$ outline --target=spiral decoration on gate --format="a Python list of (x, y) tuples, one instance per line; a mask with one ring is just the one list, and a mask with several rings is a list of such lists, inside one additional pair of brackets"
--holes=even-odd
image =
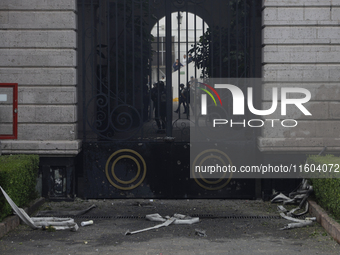
[(105, 173), (108, 180), (115, 188), (122, 190), (131, 190), (138, 187), (142, 183), (145, 178), (147, 169), (145, 161), (143, 157), (137, 152), (133, 150), (129, 149), (122, 149), (113, 153), (108, 159), (105, 166)]
[(196, 173), (194, 168), (196, 167), (194, 166), (201, 166), (206, 162), (210, 160), (214, 160), (218, 162), (220, 166), (221, 165), (225, 166), (229, 165), (232, 166), (232, 162), (228, 155), (222, 151), (217, 149), (207, 149), (198, 154), (194, 160), (192, 164), (192, 177), (193, 175), (195, 181), (198, 185), (204, 189), (209, 190), (217, 190), (221, 189), (227, 185), (231, 180), (232, 176), (232, 173), (224, 173), (220, 178), (216, 179), (207, 179), (203, 177), (201, 173)]
[(87, 122), (92, 131), (96, 133), (99, 137), (110, 140), (119, 139), (127, 139), (132, 137), (138, 133), (143, 125), (142, 119), (138, 109), (129, 104), (120, 104), (114, 107), (111, 102), (112, 98), (109, 98), (106, 94), (100, 93), (91, 98), (88, 103), (86, 109), (87, 114), (92, 113), (96, 109), (94, 114), (91, 118), (87, 118)]

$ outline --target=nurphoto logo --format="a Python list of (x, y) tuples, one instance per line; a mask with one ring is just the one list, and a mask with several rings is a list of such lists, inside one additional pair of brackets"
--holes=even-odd
[[(304, 88), (288, 87), (283, 87), (279, 88), (275, 87), (272, 88), (272, 94), (271, 107), (268, 109), (257, 109), (254, 107), (253, 96), (253, 87), (247, 87), (247, 102), (248, 110), (253, 114), (259, 116), (265, 116), (273, 114), (277, 110), (278, 104), (278, 92), (280, 88), (281, 100), (280, 99), (281, 107), (281, 116), (287, 116), (287, 105), (293, 105), (299, 109), (304, 115), (309, 116), (313, 115), (302, 105), (306, 103), (311, 99), (311, 95), (310, 91)], [(222, 99), (216, 89), (222, 90), (226, 89), (231, 93), (233, 106), (232, 109), (232, 115), (235, 116), (245, 115), (245, 96), (241, 89), (237, 86), (230, 84), (215, 84), (214, 87), (204, 83), (199, 83), (202, 85), (211, 90), (219, 100), (221, 106), (223, 106)], [(241, 125), (245, 128), (246, 124), (250, 127), (262, 127), (266, 120), (270, 122), (273, 128), (277, 122), (280, 122), (283, 127), (294, 127), (298, 124), (297, 120), (293, 119), (251, 119), (246, 122), (246, 119), (235, 121), (231, 118), (227, 119), (218, 118), (220, 119), (213, 119), (213, 127), (220, 125), (224, 125), (228, 124), (232, 127), (234, 125)], [(208, 115), (208, 110), (207, 95), (211, 97), (216, 107), (217, 103), (213, 94), (207, 89), (199, 87), (199, 89), (207, 93), (207, 94), (201, 94), (201, 115)], [(298, 96), (298, 98), (289, 98), (288, 95)]]

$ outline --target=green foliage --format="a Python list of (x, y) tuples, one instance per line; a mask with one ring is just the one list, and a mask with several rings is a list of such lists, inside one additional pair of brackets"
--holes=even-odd
[[(314, 193), (317, 201), (319, 205), (330, 212), (336, 219), (340, 219), (340, 179), (336, 176), (340, 174), (340, 169), (338, 169), (339, 173), (333, 173), (332, 176), (334, 178), (324, 178), (327, 176), (322, 176), (322, 178), (314, 179), (310, 179), (314, 189)], [(310, 156), (308, 159), (308, 163), (309, 165), (313, 164), (321, 166), (327, 164), (327, 165), (332, 164), (337, 165), (335, 164), (340, 164), (340, 158), (332, 155), (327, 155), (325, 156)]]
[(249, 42), (247, 41), (246, 34), (249, 28), (249, 19), (246, 18), (250, 9), (249, 5), (249, 1), (231, 0), (229, 3), (229, 9), (230, 15), (227, 24), (209, 27), (205, 33), (200, 38), (198, 43), (192, 46), (189, 52), (193, 57), (195, 64), (198, 68), (202, 68), (201, 78), (214, 77), (247, 77), (249, 67), (249, 63), (246, 60), (249, 53)]
[[(28, 204), (31, 200), (36, 198), (37, 196), (35, 189), (38, 172), (39, 162), (39, 156), (35, 155), (11, 155), (9, 156), (0, 156), (0, 186), (4, 189), (11, 199), (15, 202), (17, 206), (22, 207)], [(12, 210), (10, 206), (3, 195), (0, 193), (0, 221), (7, 216), (11, 214)]]

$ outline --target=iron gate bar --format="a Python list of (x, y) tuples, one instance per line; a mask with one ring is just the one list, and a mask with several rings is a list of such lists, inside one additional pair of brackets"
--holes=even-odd
[[(247, 15), (244, 15), (244, 47), (246, 47), (247, 43), (247, 38), (246, 33), (248, 28), (247, 23)], [(245, 70), (244, 77), (247, 77), (247, 54), (245, 54), (244, 64), (245, 66)], [(246, 0), (244, 0), (244, 13), (247, 13), (247, 9)]]
[[(205, 39), (204, 36), (205, 38), (204, 25), (204, 18), (202, 18), (202, 28), (203, 40)], [(203, 69), (205, 69), (206, 65), (205, 67), (205, 62), (203, 62)], [(207, 78), (206, 75), (203, 75), (203, 78)], [(205, 50), (206, 52), (206, 49)], [(212, 56), (213, 58), (213, 55)]]
[[(141, 40), (140, 38), (140, 43), (141, 51), (140, 49), (141, 55), (141, 70), (142, 70), (145, 70), (142, 68), (144, 67), (143, 64), (143, 27), (143, 1), (140, 1), (140, 34)], [(142, 106), (141, 115), (141, 120), (143, 124), (144, 122), (144, 102), (143, 100), (145, 87), (143, 83), (144, 82), (142, 82), (141, 85), (141, 98), (140, 98)], [(140, 79), (143, 81), (143, 75), (143, 71), (141, 73)], [(143, 136), (143, 127), (141, 130), (142, 138)]]
[[(188, 167), (185, 162), (177, 166), (176, 161), (184, 161), (186, 151), (179, 150), (182, 141), (189, 141), (181, 137), (172, 122), (172, 54), (174, 46), (179, 46), (176, 54), (181, 61), (181, 48), (188, 55), (189, 45), (189, 14), (194, 29), (190, 34), (197, 38), (198, 24), (202, 30), (202, 38), (210, 36), (215, 44), (204, 45), (205, 49), (216, 54), (211, 54), (210, 62), (203, 62), (202, 66), (212, 70), (210, 74), (220, 77), (224, 74), (231, 76), (247, 76), (255, 74), (255, 40), (255, 21), (250, 26), (250, 21), (255, 19), (255, 9), (256, 5), (254, 0), (201, 1), (187, 0), (183, 1), (169, 0), (150, 1), (122, 0), (77, 0), (81, 9), (79, 13), (81, 42), (82, 72), (79, 76), (83, 85), (82, 98), (83, 124), (83, 135), (84, 167), (87, 174), (101, 175), (103, 170), (98, 162), (106, 161), (110, 154), (107, 150), (118, 150), (124, 148), (138, 149), (139, 144), (147, 149), (140, 151), (142, 157), (152, 161), (157, 154), (162, 169), (152, 163), (148, 163), (148, 173), (142, 187), (138, 187), (129, 194), (137, 194), (158, 179), (152, 179), (149, 174), (158, 174), (158, 178), (166, 177), (165, 185), (170, 191), (169, 195), (154, 194), (153, 197), (166, 196), (201, 196), (205, 197), (232, 196), (250, 196), (240, 192), (221, 190), (219, 194), (203, 190), (190, 180), (185, 180)], [(152, 122), (143, 122), (146, 116), (143, 110), (143, 95), (145, 91), (144, 80), (149, 74), (148, 85), (150, 90), (154, 79), (160, 80), (160, 45), (165, 51), (165, 68), (167, 100), (166, 107), (166, 135), (150, 135), (148, 128), (152, 129)], [(178, 29), (178, 40), (177, 45), (173, 40), (171, 31), (172, 13), (179, 13), (185, 11), (186, 23), (185, 37), (180, 38), (181, 33)], [(154, 59), (157, 76), (153, 76), (148, 64), (152, 51), (148, 33), (156, 23), (157, 29), (156, 47), (158, 53)], [(137, 120), (130, 125), (120, 126), (118, 132), (113, 125), (117, 114), (122, 114), (127, 111), (131, 119)], [(249, 141), (240, 138), (239, 148), (243, 145), (253, 151), (255, 147), (254, 137)], [(165, 16), (165, 37), (160, 38), (160, 20)], [(199, 54), (198, 49), (199, 44), (195, 38), (193, 45), (195, 55)], [(232, 27), (233, 22), (245, 30), (234, 33), (236, 27)], [(235, 53), (230, 51), (237, 51), (237, 54), (245, 54), (243, 59), (233, 58)], [(189, 68), (187, 63), (186, 68), (186, 81), (189, 80)], [(118, 189), (109, 195), (121, 197)], [(107, 106), (100, 105), (98, 100), (107, 100)], [(195, 79), (200, 76), (198, 69), (194, 68)], [(97, 185), (94, 180), (88, 179), (90, 185)], [(176, 137), (176, 140), (170, 139), (161, 140), (165, 137)], [(244, 70), (238, 69), (238, 65), (245, 65)], [(250, 182), (243, 187), (253, 188)], [(193, 121), (191, 116), (182, 121)], [(176, 75), (180, 83), (180, 70)], [(154, 113), (151, 105), (148, 113)], [(112, 111), (121, 106), (118, 113)], [(101, 186), (107, 186), (105, 178)], [(197, 15), (202, 18), (202, 24), (198, 20)], [(242, 11), (248, 13), (243, 18)], [(154, 13), (158, 20), (153, 20)], [(111, 187), (104, 187), (112, 192)], [(229, 58), (225, 63), (223, 57)], [(130, 145), (123, 144), (126, 140)], [(107, 54), (104, 60), (101, 56)], [(103, 152), (96, 154), (99, 149)], [(192, 105), (196, 99), (192, 98)], [(99, 116), (101, 110), (104, 114)], [(205, 33), (208, 28), (210, 33)], [(148, 101), (151, 102), (151, 94)], [(234, 145), (228, 143), (228, 147)], [(169, 141), (173, 141), (169, 146)]]
[[(152, 83), (152, 72), (150, 67), (148, 74), (149, 77), (147, 86), (148, 90), (149, 105), (150, 109), (152, 108), (151, 99), (151, 92), (150, 94)], [(147, 16), (148, 24), (150, 24), (150, 20), (151, 6), (149, 1), (148, 6), (148, 14)], [(147, 121), (151, 120), (152, 116), (152, 110), (148, 111), (148, 115), (146, 119)], [(148, 51), (148, 55), (151, 55), (152, 50), (151, 47)]]
[(230, 1), (228, 1), (228, 10), (227, 8), (228, 16), (227, 14), (228, 18), (228, 23), (227, 27), (228, 31), (228, 40), (229, 38), (228, 47), (228, 77), (232, 76), (231, 75), (231, 63), (230, 59), (231, 61), (230, 55), (231, 57), (230, 52), (231, 54), (230, 45), (230, 30), (231, 24), (230, 5)]
[[(102, 85), (101, 87), (102, 81), (102, 63), (100, 63), (99, 68), (99, 93), (102, 94), (103, 90)], [(102, 26), (99, 26), (98, 31), (98, 38), (102, 38), (102, 32), (101, 34), (102, 28)], [(100, 14), (102, 11), (102, 4), (99, 4), (98, 9)], [(99, 46), (99, 50), (101, 53), (102, 44), (99, 44), (97, 47)], [(97, 67), (98, 69), (98, 66)], [(97, 89), (98, 91), (98, 88)]]
[(177, 12), (177, 29), (178, 43), (177, 41), (178, 47), (178, 55), (177, 57), (179, 61), (179, 67), (177, 71), (177, 85), (178, 83), (177, 89), (178, 97), (179, 99), (180, 93), (179, 95), (180, 87), (180, 74), (181, 64), (181, 59), (180, 54), (181, 56), (180, 41), (180, 18), (181, 20), (180, 14), (181, 16), (179, 9)]
[[(194, 9), (195, 12), (194, 17), (194, 38), (197, 38), (197, 14), (196, 16), (197, 11), (197, 7), (195, 4)], [(195, 41), (195, 55), (197, 54), (196, 45), (197, 47), (196, 39)], [(197, 70), (195, 67), (195, 80), (197, 77)]]
[[(127, 93), (126, 92), (127, 88), (126, 83), (127, 85), (127, 63), (126, 48), (127, 44), (126, 31), (126, 1), (124, 1), (124, 84), (125, 84), (124, 88), (124, 92), (125, 104), (126, 102)], [(115, 85), (118, 86), (118, 85), (119, 84)]]
[[(86, 142), (86, 121), (84, 121), (84, 117), (87, 116), (86, 109), (86, 99), (85, 101), (86, 95), (85, 82), (86, 74), (84, 65), (84, 61), (83, 60), (82, 69), (82, 80), (83, 84), (82, 93), (83, 100), (82, 104), (83, 116), (83, 121), (82, 125), (83, 131), (82, 138), (83, 142)], [(85, 3), (86, 2), (82, 1), (82, 12), (81, 10), (82, 16), (82, 23), (81, 21), (82, 26), (82, 30), (84, 30), (85, 22)], [(83, 34), (82, 39), (82, 58), (86, 57), (85, 56), (85, 37)]]
[[(219, 74), (223, 73), (222, 72), (222, 47), (219, 47), (219, 56), (220, 54), (219, 63)], [(221, 15), (222, 3), (220, 0), (219, 5), (219, 24), (221, 24)], [(222, 30), (220, 25), (219, 28), (219, 45), (222, 45), (222, 34), (221, 36)]]
[[(188, 33), (188, 26), (189, 22), (188, 15), (189, 17), (188, 6), (188, 2), (186, 2), (186, 56), (187, 60), (186, 71), (186, 82), (184, 88), (187, 87), (188, 87), (189, 75), (189, 63), (188, 46), (188, 42), (189, 38)], [(188, 98), (186, 98), (185, 101), (186, 101), (187, 109), (187, 119), (189, 119), (189, 114), (190, 110)], [(179, 108), (179, 113), (180, 113), (180, 109)], [(196, 37), (195, 40), (193, 41), (196, 41)], [(179, 119), (180, 117), (180, 115), (179, 114)]]
[[(115, 4), (116, 11), (115, 14), (116, 14), (115, 21), (115, 31), (116, 49), (116, 53), (117, 53), (119, 49), (118, 46), (118, 30), (118, 1), (116, 1)], [(119, 65), (118, 58), (115, 59), (116, 63), (116, 95), (120, 94), (119, 93), (118, 88), (118, 74), (119, 68), (118, 70)], [(115, 103), (115, 107), (119, 106), (118, 105), (118, 100), (116, 100)], [(109, 36), (108, 39), (108, 45), (109, 49), (112, 47), (109, 47)], [(108, 23), (109, 21), (109, 14), (108, 16)], [(108, 9), (109, 7), (109, 1), (108, 3)], [(110, 74), (108, 71), (108, 75), (110, 76)], [(108, 32), (110, 31), (109, 29)], [(110, 70), (109, 68), (108, 70)]]
[(236, 77), (239, 77), (238, 72), (239, 71), (238, 66), (238, 50), (239, 42), (238, 44), (239, 36), (239, 31), (238, 27), (239, 23), (238, 15), (239, 17), (238, 8), (238, 2), (236, 5), (236, 28), (237, 26), (236, 33), (236, 41), (237, 39), (236, 44)]
[(172, 38), (171, 23), (172, 21), (171, 12), (170, 10), (172, 9), (170, 1), (165, 1), (166, 22), (166, 38), (168, 39), (166, 43), (166, 80), (168, 85), (167, 87), (166, 85), (167, 95), (167, 99), (166, 106), (167, 110), (166, 117), (167, 120), (166, 125), (166, 136), (171, 137), (172, 137), (172, 86), (168, 86), (171, 85), (172, 83), (172, 41), (169, 39)]
[[(210, 65), (209, 69), (210, 67), (212, 71), (211, 76), (212, 77), (216, 77), (216, 74), (214, 72), (214, 68), (213, 70), (214, 64), (213, 65), (214, 61), (214, 57), (215, 58), (213, 54), (212, 56), (212, 60), (210, 64)], [(203, 18), (202, 23), (203, 28), (203, 32), (204, 34), (205, 27), (205, 23)], [(214, 52), (214, 44), (211, 44), (211, 51)], [(212, 20), (211, 26), (214, 27), (215, 25), (214, 20)], [(214, 31), (211, 31), (212, 38), (214, 35)], [(208, 31), (209, 25), (208, 27), (207, 25), (207, 33)]]
[[(253, 69), (253, 72), (251, 76), (252, 77), (257, 77), (255, 73), (255, 59), (256, 55), (255, 48), (255, 17), (256, 14), (255, 9), (256, 9), (255, 0), (252, 0), (252, 31), (253, 47), (253, 60), (254, 64), (251, 66), (253, 66), (252, 71)], [(262, 75), (259, 76), (262, 77)], [(254, 92), (254, 87), (253, 90)]]
[[(135, 2), (136, 1), (132, 0), (132, 13), (131, 17), (132, 21), (131, 20), (132, 32), (132, 85), (133, 89), (132, 98), (132, 105), (135, 106), (135, 92), (134, 94), (135, 88), (135, 52), (135, 29), (134, 14), (134, 10)], [(142, 20), (142, 17), (141, 18)]]

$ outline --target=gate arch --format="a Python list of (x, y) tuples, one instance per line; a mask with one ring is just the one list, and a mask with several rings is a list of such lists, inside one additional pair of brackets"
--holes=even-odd
[[(244, 22), (244, 30), (242, 30), (242, 46), (238, 50), (247, 56), (245, 76), (256, 76), (252, 70), (256, 60), (252, 55), (256, 48), (253, 29), (251, 20), (256, 18), (252, 8), (261, 8), (252, 0), (152, 0), (78, 0), (79, 32), (79, 75), (78, 80), (81, 87), (79, 96), (81, 123), (79, 134), (83, 141), (84, 171), (79, 174), (84, 176), (86, 188), (85, 196), (89, 198), (159, 197), (166, 198), (205, 197), (242, 198), (254, 198), (255, 182), (252, 180), (232, 180), (218, 190), (210, 190), (198, 185), (194, 179), (190, 179), (190, 142), (188, 134), (188, 127), (192, 121), (192, 113), (180, 116), (173, 114), (172, 87), (166, 87), (166, 129), (162, 132), (158, 132), (156, 123), (151, 113), (155, 114), (152, 105), (150, 76), (151, 72), (150, 64), (153, 54), (151, 46), (152, 40), (150, 33), (153, 27), (161, 17), (165, 16), (167, 21), (171, 20), (171, 12), (191, 13), (200, 17), (212, 28), (219, 26), (228, 29), (233, 19)], [(227, 151), (233, 163), (243, 161), (240, 151), (245, 150), (249, 160), (255, 160), (255, 135), (241, 130), (239, 140), (230, 140), (225, 147), (232, 148)], [(143, 159), (147, 170), (141, 182), (131, 188), (119, 189), (120, 185), (112, 185), (109, 179), (115, 179), (128, 186), (126, 176), (131, 176), (132, 180), (137, 178), (137, 172), (126, 173), (129, 171), (138, 171), (142, 164), (132, 155), (121, 155), (114, 163), (119, 162), (119, 167), (106, 167), (107, 162), (116, 151), (133, 151)], [(171, 26), (165, 24), (166, 66), (166, 79), (172, 85)], [(228, 74), (222, 64), (222, 56), (217, 52), (209, 63), (212, 75)], [(220, 47), (228, 48), (232, 40), (226, 41), (219, 35), (217, 29), (214, 33), (220, 38)], [(246, 15), (241, 19), (237, 16), (246, 10)], [(229, 59), (226, 66), (236, 66)], [(115, 174), (110, 178), (106, 178), (110, 171)]]

